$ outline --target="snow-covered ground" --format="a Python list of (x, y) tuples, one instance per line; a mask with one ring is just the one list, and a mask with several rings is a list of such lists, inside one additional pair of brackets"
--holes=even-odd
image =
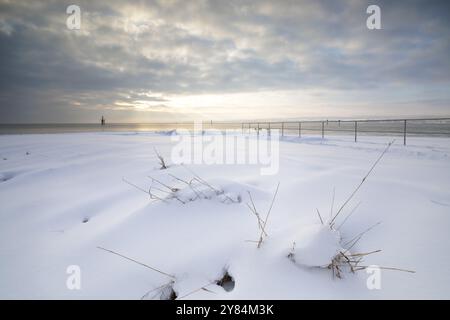
[[(86, 298), (127, 299), (156, 298), (171, 294), (171, 285), (179, 299), (308, 299), (450, 298), (450, 140), (445, 138), (410, 138), (406, 147), (399, 140), (391, 147), (358, 192), (339, 216), (333, 230), (321, 224), (317, 210), (326, 224), (356, 187), (386, 146), (389, 137), (363, 137), (355, 144), (350, 137), (333, 137), (323, 140), (316, 137), (284, 138), (280, 144), (279, 172), (274, 175), (261, 175), (259, 165), (170, 165), (171, 153), (174, 143), (168, 135), (153, 133), (79, 133), (73, 134), (0, 135), (0, 298), (54, 298), (73, 299)], [(346, 254), (366, 253), (380, 248), (381, 252), (367, 256), (361, 264), (414, 270), (414, 273), (381, 269), (379, 289), (368, 290), (367, 281), (372, 275), (363, 270), (354, 273), (343, 270), (341, 279), (334, 277), (331, 269), (324, 268), (335, 255), (349, 247), (347, 242), (377, 222), (382, 222), (365, 234)], [(264, 219), (279, 181), (280, 186), (265, 229), (267, 234), (259, 250), (255, 241), (260, 235), (257, 218), (248, 207), (250, 192), (257, 210)], [(80, 267), (81, 290), (68, 290), (68, 266)], [(168, 274), (164, 275), (98, 247), (112, 250)], [(165, 157), (170, 167), (160, 171), (154, 147)], [(153, 192), (166, 200), (156, 201), (130, 183), (147, 190), (153, 184)], [(223, 287), (215, 283), (226, 273), (234, 279), (234, 287), (229, 283)], [(195, 173), (212, 186), (196, 181), (190, 186), (172, 176), (188, 181)], [(148, 176), (177, 189), (172, 195)], [(340, 226), (345, 218), (359, 202), (357, 210)], [(146, 293), (167, 283), (162, 289)]]

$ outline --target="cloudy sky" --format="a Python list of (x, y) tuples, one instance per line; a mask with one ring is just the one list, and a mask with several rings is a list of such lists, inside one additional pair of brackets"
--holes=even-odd
[[(180, 121), (198, 119), (228, 120), (278, 118), (353, 118), (450, 115), (450, 1), (365, 1), (307, 0), (286, 1), (170, 0), (148, 1), (42, 1), (0, 0), (0, 123), (39, 122), (96, 122), (102, 114), (111, 122)], [(381, 7), (381, 30), (369, 30), (366, 26), (367, 8), (371, 3)], [(68, 30), (66, 7), (76, 3), (81, 9), (81, 30)]]

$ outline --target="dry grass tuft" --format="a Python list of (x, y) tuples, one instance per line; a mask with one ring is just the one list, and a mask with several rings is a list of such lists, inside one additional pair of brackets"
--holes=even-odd
[(123, 178), (122, 179), (124, 182), (141, 191), (149, 195), (151, 200), (165, 202), (167, 203), (172, 200), (176, 200), (182, 204), (202, 199), (209, 200), (216, 198), (221, 202), (225, 204), (232, 204), (239, 203), (243, 200), (240, 195), (234, 196), (230, 196), (221, 187), (214, 186), (196, 174), (188, 180), (181, 178), (169, 173), (168, 176), (173, 180), (170, 182), (163, 182), (151, 176), (148, 176), (152, 182), (150, 186), (147, 190)]
[(156, 268), (144, 263), (138, 261), (115, 251), (98, 246), (97, 248), (120, 257), (124, 259), (147, 268), (153, 271), (161, 274), (171, 279), (169, 282), (164, 284), (145, 293), (141, 298), (141, 300), (148, 298), (153, 292), (153, 296), (149, 299), (154, 299), (158, 297), (161, 300), (173, 300), (177, 299), (177, 294), (173, 288), (176, 280), (176, 277), (173, 275)]
[[(342, 278), (343, 270), (347, 269), (352, 273), (358, 271), (367, 269), (370, 266), (361, 265), (365, 257), (369, 255), (381, 252), (381, 250), (376, 250), (365, 253), (351, 253), (350, 250), (360, 241), (363, 236), (381, 223), (382, 222), (378, 222), (352, 238), (352, 239), (341, 244), (345, 250), (338, 253), (327, 267), (327, 268), (332, 270), (333, 277)], [(335, 226), (337, 219), (344, 209), (367, 180), (367, 179), (395, 141), (395, 140), (389, 142), (386, 147), (370, 168), (367, 173), (362, 179), (361, 181), (333, 216), (333, 211), (335, 192), (333, 189), (333, 198), (331, 208), (331, 220), (327, 223), (331, 230), (339, 230), (356, 210), (359, 207), (360, 203), (355, 206), (337, 227)], [(379, 267), (380, 269), (393, 270), (414, 273), (415, 271), (397, 268), (387, 267)], [(320, 215), (319, 211), (317, 211), (322, 224), (324, 223)]]
[[(342, 278), (344, 271), (354, 273), (358, 271), (367, 269), (369, 266), (363, 265), (361, 264), (366, 256), (381, 252), (381, 250), (376, 250), (365, 253), (351, 253), (351, 251), (364, 235), (380, 224), (380, 222), (378, 222), (344, 243), (340, 242), (343, 249), (339, 253), (335, 255), (331, 262), (326, 267), (332, 271), (333, 277)], [(338, 231), (355, 211), (359, 207), (360, 203), (355, 206), (340, 223), (336, 228), (336, 224), (338, 219), (346, 207), (367, 180), (367, 179), (395, 141), (395, 140), (388, 143), (386, 147), (370, 168), (361, 181), (339, 208), (335, 214), (333, 212), (335, 197), (335, 190), (333, 187), (333, 192), (330, 213), (330, 219), (326, 222), (318, 209), (316, 209), (319, 220), (322, 225), (327, 225), (332, 231)], [(416, 271), (390, 267), (379, 267), (380, 269), (400, 271), (413, 273)], [(295, 262), (295, 243), (294, 243), (291, 251), (288, 255), (289, 259)], [(322, 268), (325, 266), (316, 266)]]
[(257, 243), (257, 248), (260, 248), (264, 240), (264, 238), (268, 236), (267, 232), (265, 230), (269, 216), (273, 207), (279, 188), (280, 183), (278, 183), (273, 197), (270, 206), (264, 219), (261, 218), (261, 216), (257, 210), (250, 192), (248, 192), (251, 205), (247, 202), (247, 206), (257, 219), (258, 223), (258, 230), (260, 231), (259, 240), (255, 241), (249, 240), (249, 242), (253, 242)]
[(168, 168), (168, 166), (166, 164), (165, 160), (158, 152), (156, 148), (154, 148), (154, 151), (159, 161), (160, 166), (160, 170), (164, 170)]

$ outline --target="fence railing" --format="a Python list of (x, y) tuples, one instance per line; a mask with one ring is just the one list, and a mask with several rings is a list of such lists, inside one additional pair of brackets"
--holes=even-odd
[[(265, 130), (270, 134), (271, 130), (279, 130), (282, 136), (288, 135), (301, 137), (310, 134), (321, 135), (323, 139), (328, 135), (351, 135), (356, 143), (361, 136), (368, 135), (384, 135), (401, 136), (405, 145), (409, 136), (435, 136), (450, 137), (450, 117), (446, 118), (431, 118), (363, 120), (330, 120), (264, 121), (243, 122), (205, 121), (201, 124), (203, 129), (231, 130), (255, 131), (259, 134)], [(191, 130), (195, 129), (196, 122), (173, 122), (171, 123), (107, 123), (103, 126), (96, 124), (0, 124), (0, 134), (45, 133), (78, 132), (117, 131), (153, 131), (183, 129)]]
[(281, 136), (290, 135), (296, 135), (301, 138), (303, 134), (320, 134), (324, 139), (327, 134), (344, 134), (354, 136), (354, 141), (357, 142), (360, 135), (389, 135), (402, 136), (404, 145), (406, 145), (407, 137), (412, 136), (441, 136), (450, 137), (450, 118), (429, 118), (415, 119), (392, 119), (370, 120), (322, 120), (300, 121), (285, 121), (271, 122), (273, 121), (247, 122), (241, 123), (241, 128), (243, 132), (252, 130), (256, 130), (258, 133), (262, 130), (267, 130), (270, 135), (270, 130), (277, 129), (281, 131)]

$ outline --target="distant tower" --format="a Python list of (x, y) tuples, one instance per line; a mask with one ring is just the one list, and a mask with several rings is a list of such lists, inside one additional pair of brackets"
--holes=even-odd
[(102, 126), (105, 125), (105, 118), (102, 116), (101, 120), (101, 124)]

